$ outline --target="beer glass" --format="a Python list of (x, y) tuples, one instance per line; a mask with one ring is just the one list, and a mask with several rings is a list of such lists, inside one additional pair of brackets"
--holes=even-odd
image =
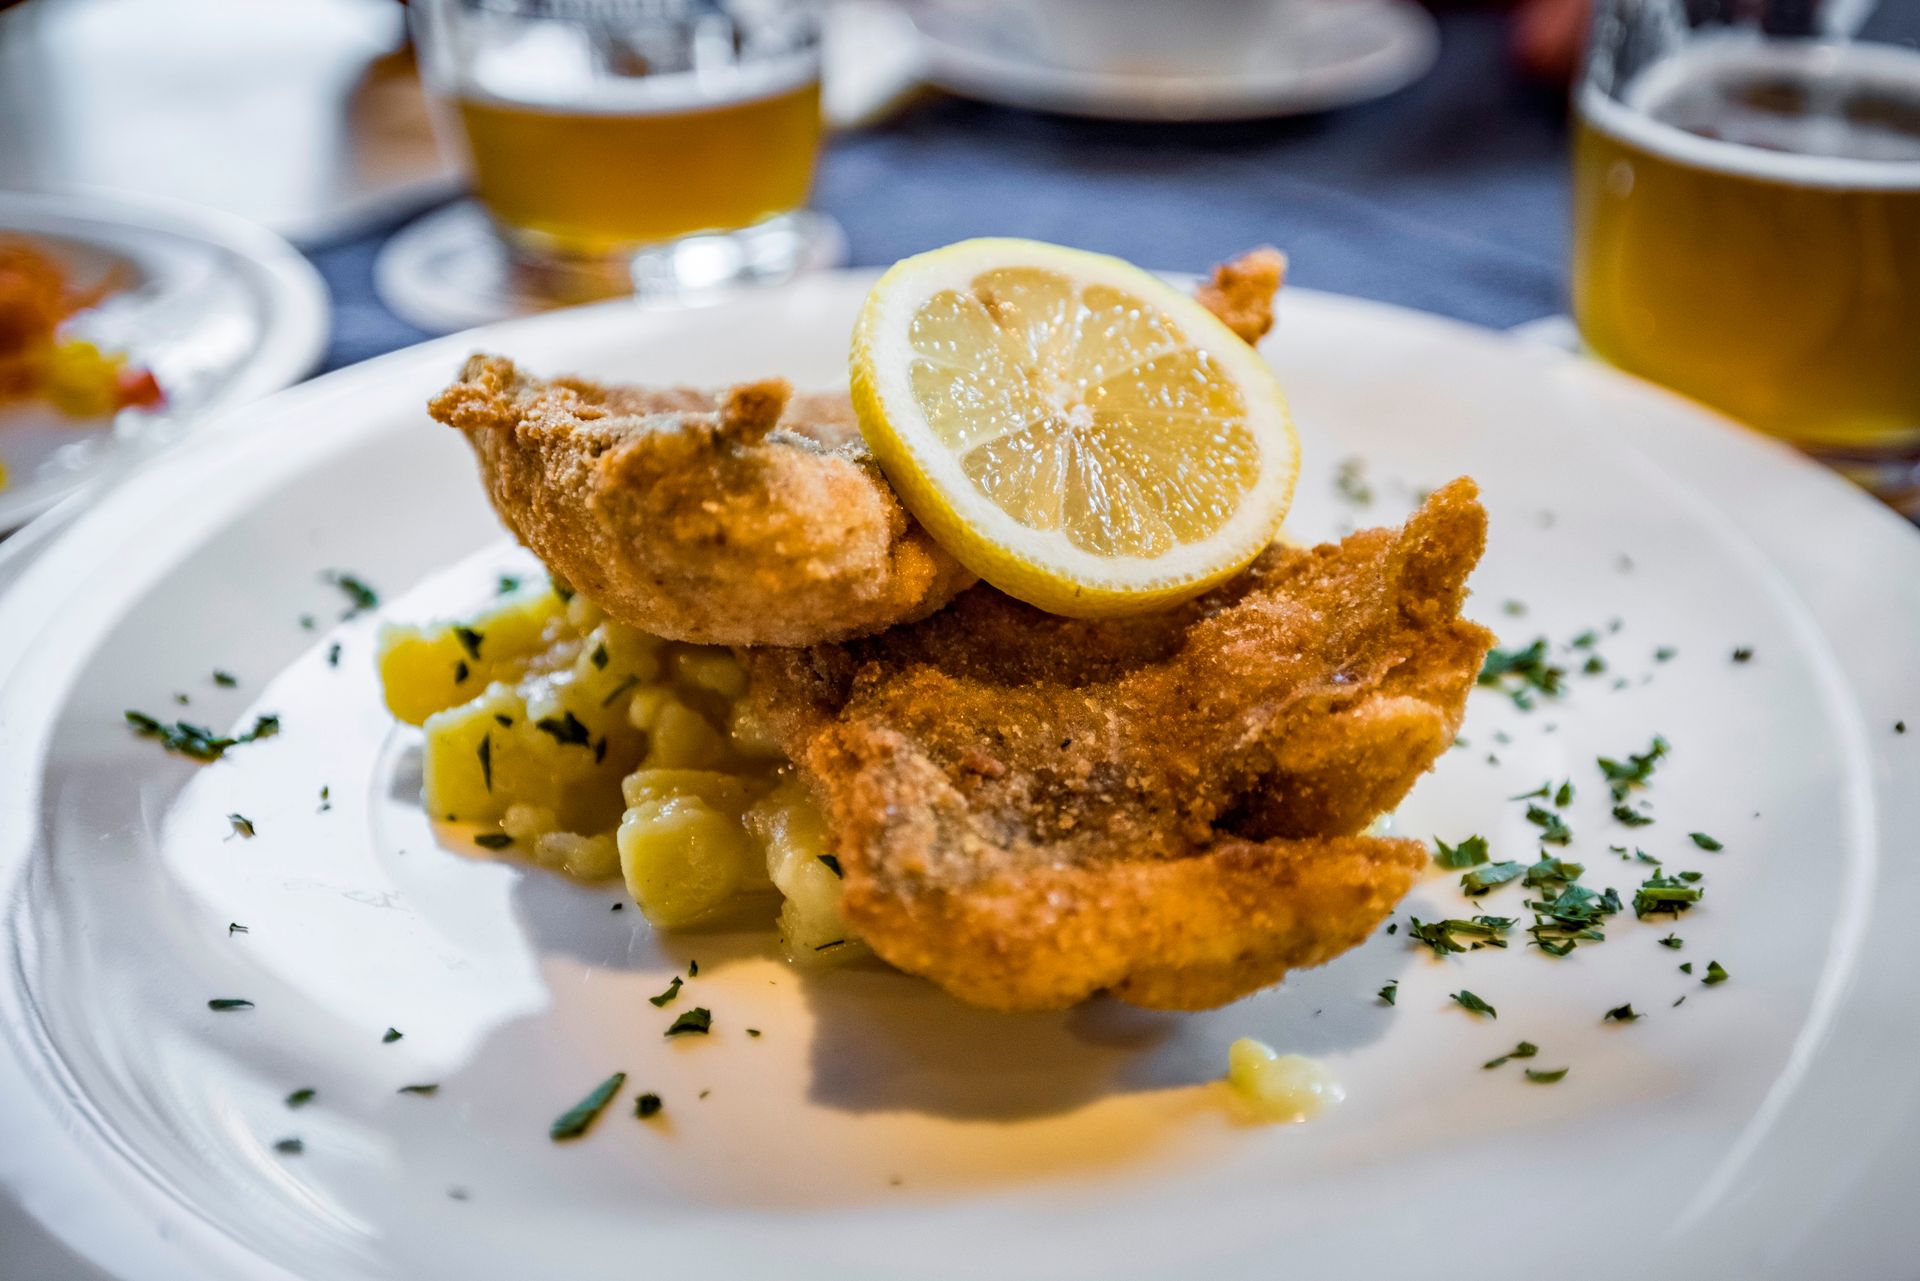
[(424, 80), (466, 156), (473, 188), (523, 285), (567, 302), (624, 293), (674, 294), (752, 279), (778, 279), (808, 264), (820, 222), (804, 214), (820, 142), (819, 15), (816, 0), (416, 0), (411, 7)]
[(1869, 0), (1598, 0), (1587, 64), (1575, 97), (1573, 309), (1584, 342), (1594, 354), (1792, 442), (1846, 472), (1910, 515), (1920, 515), (1920, 47), (1920, 1), (1890, 0), (1878, 14)]

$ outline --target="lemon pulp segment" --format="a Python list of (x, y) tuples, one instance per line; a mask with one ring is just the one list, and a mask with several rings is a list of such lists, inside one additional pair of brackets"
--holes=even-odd
[(1152, 557), (1211, 535), (1227, 521), (1259, 474), (1259, 450), (1246, 424), (1245, 398), (1204, 349), (1194, 346), (1171, 319), (1110, 285), (1081, 286), (1060, 272), (1030, 267), (1009, 267), (982, 273), (969, 292), (943, 290), (923, 304), (911, 321), (911, 385), (923, 416), (940, 442), (957, 454), (966, 475), (981, 495), (1029, 529), (1061, 531), (1075, 547), (1099, 555)]

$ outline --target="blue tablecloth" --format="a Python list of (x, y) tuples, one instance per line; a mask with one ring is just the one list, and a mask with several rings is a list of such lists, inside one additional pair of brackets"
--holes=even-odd
[[(1387, 99), (1315, 117), (1224, 125), (1151, 125), (1071, 120), (936, 96), (877, 128), (836, 136), (822, 157), (815, 204), (842, 221), (855, 265), (882, 265), (914, 252), (977, 234), (1033, 237), (1109, 252), (1155, 268), (1197, 271), (1256, 243), (1274, 243), (1290, 253), (1293, 283), (1403, 304), (1491, 326), (1507, 326), (1561, 310), (1568, 225), (1564, 96), (1519, 83), (1503, 56), (1503, 15), (1470, 11), (1443, 15), (1440, 63), (1424, 81)], [(333, 291), (336, 314), (325, 369), (346, 365), (428, 337), (384, 308), (372, 288), (372, 262), (385, 235), (369, 235), (312, 254)]]

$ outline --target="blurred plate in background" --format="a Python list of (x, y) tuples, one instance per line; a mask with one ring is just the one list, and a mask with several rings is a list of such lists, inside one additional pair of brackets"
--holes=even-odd
[(167, 409), (155, 415), (129, 409), (112, 419), (75, 421), (34, 400), (0, 405), (0, 457), (10, 476), (0, 495), (0, 533), (19, 526), (86, 483), (109, 478), (182, 430), (192, 420), (288, 386), (310, 371), (325, 349), (329, 310), (324, 282), (302, 256), (273, 233), (215, 211), (117, 196), (50, 196), (0, 192), (0, 236), (27, 236), (88, 277), (117, 268), (128, 284), (64, 325), (63, 331), (127, 354), (132, 364), (150, 369), (168, 397)]
[[(1219, 120), (1264, 118), (1321, 111), (1381, 97), (1414, 82), (1430, 68), (1438, 53), (1438, 27), (1426, 10), (1406, 0), (1272, 0), (1218, 56), (1216, 64), (1202, 71), (1190, 48), (1156, 62), (1081, 40), (1068, 43), (1064, 24), (1052, 21), (1028, 23), (970, 0), (927, 0), (912, 10), (922, 37), (929, 81), (956, 94), (1017, 107), (1088, 117), (1139, 120)], [(1072, 8), (1080, 0), (1051, 0), (1024, 13), (1043, 13)]]

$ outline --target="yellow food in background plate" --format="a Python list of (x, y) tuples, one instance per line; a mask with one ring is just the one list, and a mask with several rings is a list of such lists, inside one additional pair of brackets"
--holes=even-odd
[(711, 920), (749, 894), (779, 890), (782, 934), (796, 959), (845, 955), (853, 942), (839, 913), (839, 878), (826, 854), (823, 824), (815, 806), (745, 708), (746, 674), (726, 649), (667, 642), (610, 620), (584, 598), (557, 588), (520, 592), (464, 622), (383, 628), (378, 664), (389, 711), (425, 731), (424, 802), (435, 821), (479, 827), (477, 845), (514, 853), (586, 881), (621, 874), (638, 907), (658, 926), (677, 929)]

